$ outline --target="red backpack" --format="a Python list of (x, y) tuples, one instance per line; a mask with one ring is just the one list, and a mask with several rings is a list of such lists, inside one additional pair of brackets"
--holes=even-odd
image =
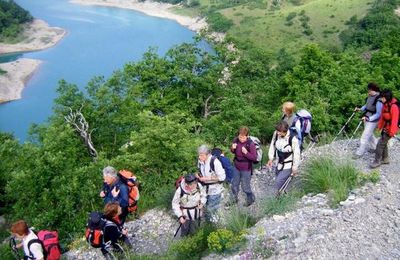
[(57, 260), (61, 259), (61, 250), (58, 237), (58, 232), (56, 231), (42, 230), (37, 233), (38, 239), (33, 239), (29, 241), (27, 246), (30, 254), (31, 255), (26, 257), (31, 260), (33, 255), (30, 250), (30, 246), (34, 243), (38, 243), (42, 246), (44, 255), (44, 259), (49, 260)]
[(136, 211), (137, 209), (137, 203), (140, 197), (138, 188), (139, 184), (138, 184), (136, 176), (131, 172), (127, 170), (121, 170), (118, 175), (120, 179), (123, 183), (127, 185), (128, 189), (128, 195), (129, 199), (128, 204), (128, 212), (132, 213)]

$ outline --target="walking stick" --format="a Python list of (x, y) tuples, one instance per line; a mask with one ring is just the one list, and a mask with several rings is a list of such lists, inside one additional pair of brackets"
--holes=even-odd
[(340, 130), (339, 132), (332, 141), (333, 143), (338, 137), (344, 130), (351, 120), (352, 120), (356, 113), (356, 111), (354, 111), (343, 126)]
[(182, 223), (180, 223), (180, 224), (174, 235), (174, 239), (176, 237), (180, 229), (181, 229)]
[(275, 197), (279, 197), (287, 188), (290, 182), (293, 177), (294, 176), (289, 176), (281, 187), (278, 191), (277, 196)]
[(22, 259), (22, 258), (17, 247), (17, 245), (14, 237), (11, 237), (9, 241), (9, 244), (12, 250), (14, 257), (19, 260)]
[(364, 122), (361, 120), (352, 134), (350, 138), (346, 144), (345, 148), (347, 148), (350, 143), (351, 140), (354, 136), (361, 126), (361, 124)]

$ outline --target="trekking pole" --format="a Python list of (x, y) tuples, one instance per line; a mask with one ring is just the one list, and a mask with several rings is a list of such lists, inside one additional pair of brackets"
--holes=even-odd
[(352, 120), (356, 113), (356, 111), (354, 111), (343, 126), (340, 130), (339, 132), (332, 141), (333, 143), (338, 137), (344, 130), (351, 120)]
[(364, 122), (361, 120), (352, 134), (350, 138), (346, 144), (345, 148), (347, 148), (347, 147), (350, 143), (351, 140), (354, 136), (361, 126), (361, 124)]
[(285, 191), (288, 186), (288, 185), (293, 177), (294, 176), (289, 176), (284, 183), (280, 188), (278, 191), (276, 198), (277, 197), (279, 197), (284, 191), (285, 193)]
[(176, 237), (180, 229), (181, 229), (182, 223), (180, 223), (180, 224), (174, 235), (174, 239)]
[(23, 258), (20, 255), (19, 251), (17, 247), (17, 244), (14, 237), (11, 237), (9, 241), (9, 244), (12, 250), (14, 257), (19, 260)]

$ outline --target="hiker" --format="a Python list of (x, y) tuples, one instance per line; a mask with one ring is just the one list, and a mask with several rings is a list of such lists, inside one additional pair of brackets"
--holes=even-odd
[(377, 140), (374, 135), (374, 131), (377, 125), (380, 118), (383, 105), (379, 98), (380, 98), (379, 87), (376, 83), (370, 82), (367, 87), (368, 91), (368, 95), (365, 105), (360, 108), (356, 107), (353, 111), (362, 111), (363, 115), (361, 120), (364, 122), (364, 130), (360, 139), (360, 145), (353, 157), (355, 159), (362, 157), (368, 146), (370, 151), (375, 151), (377, 143)]
[(238, 201), (239, 185), (241, 184), (242, 191), (246, 194), (246, 199), (245, 206), (249, 206), (255, 202), (255, 196), (252, 191), (250, 185), (253, 168), (253, 162), (257, 160), (257, 156), (256, 147), (253, 141), (249, 137), (249, 128), (245, 126), (241, 126), (239, 130), (238, 135), (233, 141), (231, 147), (231, 151), (234, 155), (234, 164), (232, 185), (231, 188), (233, 196), (233, 200), (232, 203), (237, 203)]
[(223, 184), (225, 180), (226, 176), (225, 171), (221, 163), (217, 158), (212, 156), (209, 149), (206, 145), (201, 145), (198, 149), (198, 165), (199, 173), (197, 177), (201, 184), (205, 186), (207, 195), (206, 213), (206, 217), (208, 221), (214, 222), (218, 220), (216, 213), (219, 208), (222, 197), (222, 193), (224, 189)]
[(286, 121), (290, 127), (292, 124), (296, 115), (295, 116), (295, 112), (296, 108), (294, 103), (292, 102), (284, 102), (282, 106), (282, 114), (283, 112), (282, 120)]
[(128, 214), (128, 202), (129, 204), (128, 187), (123, 183), (122, 183), (117, 174), (117, 170), (110, 166), (108, 166), (103, 169), (103, 180), (104, 178), (103, 188), (100, 193), (100, 197), (104, 198), (104, 203), (106, 204), (110, 202), (118, 202), (122, 210), (119, 216), (119, 220), (122, 226), (125, 222), (126, 218)]
[(297, 135), (289, 130), (289, 126), (287, 122), (282, 120), (276, 125), (272, 140), (270, 146), (268, 156), (269, 156), (269, 160), (267, 164), (268, 168), (272, 169), (274, 159), (277, 160), (276, 171), (275, 170), (276, 177), (275, 188), (277, 192), (277, 195), (279, 195), (279, 191), (283, 185), (290, 176), (296, 176), (298, 172), (298, 168), (300, 161), (300, 148), (298, 144), (298, 140)]
[(211, 150), (212, 157), (213, 156), (214, 156), (218, 158), (218, 159), (221, 163), (225, 171), (226, 178), (225, 179), (225, 180), (228, 184), (232, 182), (233, 174), (233, 167), (231, 162), (229, 158), (225, 156), (221, 148), (216, 147)]
[(103, 228), (103, 233), (104, 245), (101, 250), (106, 259), (113, 259), (110, 254), (113, 252), (119, 253), (123, 253), (124, 251), (120, 243), (124, 243), (128, 248), (132, 249), (132, 244), (131, 244), (127, 235), (129, 230), (123, 228), (121, 224), (118, 222), (118, 218), (121, 214), (122, 210), (118, 202), (110, 202), (105, 205), (104, 209), (103, 216), (106, 222)]
[(374, 161), (370, 164), (370, 168), (374, 168), (378, 167), (382, 164), (389, 164), (388, 142), (391, 138), (395, 136), (399, 129), (398, 124), (399, 126), (399, 108), (397, 104), (396, 105), (397, 100), (393, 96), (392, 91), (388, 90), (383, 90), (381, 94), (381, 100), (383, 104), (382, 115), (378, 123), (378, 129), (381, 130), (381, 137), (378, 142), (375, 153), (375, 157)]
[(179, 184), (172, 201), (172, 208), (179, 221), (180, 236), (182, 237), (191, 234), (193, 234), (200, 223), (201, 218), (203, 214), (204, 206), (207, 201), (207, 196), (206, 189), (198, 182), (197, 177), (193, 174), (186, 174)]
[(18, 240), (22, 240), (23, 241), (15, 246), (19, 248), (23, 247), (24, 255), (25, 255), (24, 259), (44, 260), (44, 252), (43, 248), (41, 244), (36, 242), (34, 243), (31, 241), (36, 241), (38, 240), (38, 236), (29, 228), (27, 224), (24, 220), (20, 220), (12, 224), (11, 228), (11, 232)]
[(305, 109), (301, 109), (296, 112), (296, 108), (294, 102), (283, 102), (282, 109), (283, 115), (281, 120), (285, 121), (289, 124), (289, 128), (292, 132), (296, 132), (298, 141), (300, 148), (301, 153), (304, 149), (303, 145), (304, 139), (307, 135), (310, 135), (311, 142), (315, 142), (314, 138), (311, 137), (310, 133), (311, 129), (312, 115), (310, 112)]

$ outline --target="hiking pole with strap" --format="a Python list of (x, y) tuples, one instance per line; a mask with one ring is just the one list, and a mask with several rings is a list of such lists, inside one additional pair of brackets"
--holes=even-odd
[(332, 141), (333, 142), (337, 139), (339, 135), (343, 132), (346, 127), (350, 122), (352, 120), (356, 113), (356, 111), (354, 111), (351, 116), (350, 116), (346, 122), (340, 130), (339, 132)]

